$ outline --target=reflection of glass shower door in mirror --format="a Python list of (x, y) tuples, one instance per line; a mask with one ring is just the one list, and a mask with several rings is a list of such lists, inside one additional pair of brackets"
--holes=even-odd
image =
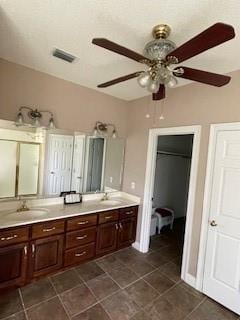
[(104, 138), (94, 138), (90, 137), (89, 139), (88, 150), (87, 172), (86, 191), (89, 192), (94, 191), (92, 192), (99, 191), (102, 189), (103, 164), (104, 150), (105, 141), (104, 143)]
[(38, 192), (39, 164), (40, 158), (40, 145), (38, 144), (24, 143), (20, 143), (19, 150), (19, 165), (18, 188), (18, 195), (36, 195)]
[(15, 197), (16, 177), (17, 155), (17, 142), (13, 141), (8, 141), (0, 140), (0, 198), (11, 197)]

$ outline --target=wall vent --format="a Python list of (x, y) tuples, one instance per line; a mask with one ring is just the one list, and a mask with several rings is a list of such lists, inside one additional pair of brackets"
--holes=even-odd
[(77, 58), (71, 54), (64, 51), (56, 48), (53, 52), (52, 55), (57, 58), (61, 59), (70, 63), (71, 63)]

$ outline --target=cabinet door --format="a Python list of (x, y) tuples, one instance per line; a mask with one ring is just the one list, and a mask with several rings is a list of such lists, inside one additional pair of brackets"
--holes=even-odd
[(135, 241), (136, 231), (136, 219), (137, 218), (133, 217), (132, 218), (121, 220), (119, 224), (118, 244), (118, 248), (121, 248), (129, 245)]
[(37, 277), (48, 274), (62, 267), (63, 257), (63, 235), (59, 235), (36, 240), (31, 243), (31, 249), (30, 272), (30, 277)]
[(13, 245), (6, 247), (0, 248), (0, 288), (15, 286), (19, 286), (24, 284), (26, 278), (27, 268), (28, 243), (21, 243), (21, 244)]
[(117, 246), (118, 227), (118, 223), (105, 223), (107, 224), (100, 225), (98, 228), (97, 235), (97, 239), (96, 254), (99, 255), (105, 254), (112, 251), (116, 250)]

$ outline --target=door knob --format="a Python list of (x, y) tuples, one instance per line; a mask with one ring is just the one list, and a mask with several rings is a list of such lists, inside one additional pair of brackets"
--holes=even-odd
[(217, 225), (216, 221), (214, 220), (213, 219), (210, 223), (210, 224), (212, 227), (216, 227)]

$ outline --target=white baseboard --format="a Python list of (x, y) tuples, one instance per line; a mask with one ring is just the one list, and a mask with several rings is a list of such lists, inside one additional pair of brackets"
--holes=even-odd
[(191, 274), (187, 273), (185, 277), (185, 279), (183, 279), (187, 284), (196, 289), (196, 277), (192, 276)]
[(134, 242), (132, 245), (133, 248), (139, 251), (140, 251), (140, 243), (138, 242)]

